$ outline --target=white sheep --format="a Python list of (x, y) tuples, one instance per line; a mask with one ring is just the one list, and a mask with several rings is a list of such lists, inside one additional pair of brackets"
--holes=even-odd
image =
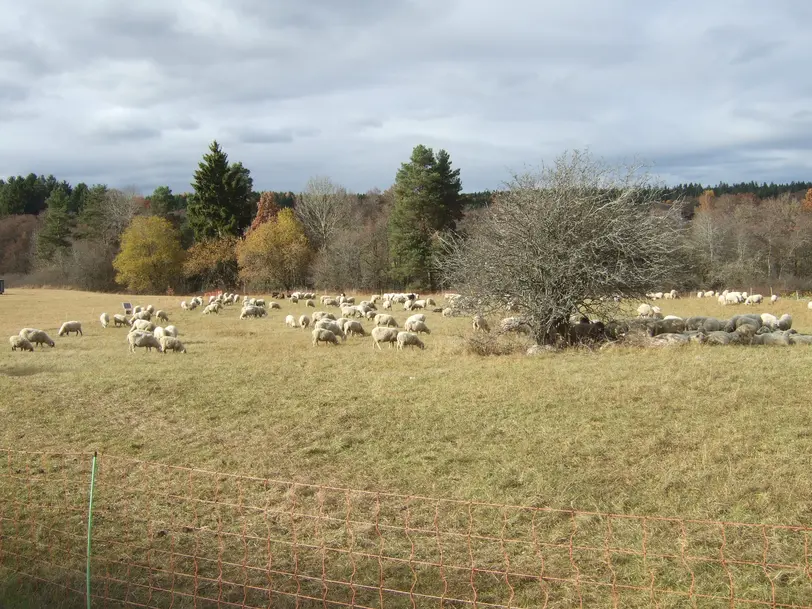
[(771, 304), (775, 304), (779, 299), (779, 295), (775, 294), (773, 294), (770, 298), (770, 302)]
[(164, 328), (164, 332), (166, 336), (178, 337), (179, 333), (177, 329), (174, 325), (169, 325)]
[(297, 323), (295, 317), (292, 315), (287, 315), (285, 319), (285, 325), (292, 328), (296, 328), (297, 327)]
[(342, 327), (343, 330), (346, 335), (359, 336), (368, 336), (362, 325), (359, 321), (353, 320), (346, 320)]
[(392, 301), (388, 299), (387, 300), (383, 300), (382, 304), (382, 308), (386, 310), (390, 310), (392, 307)]
[(328, 313), (323, 311), (317, 311), (311, 316), (314, 322), (320, 321), (323, 319), (327, 319), (335, 321), (335, 317), (332, 313)]
[(315, 308), (315, 303), (313, 299), (307, 299), (305, 302), (305, 306), (308, 307)]
[(404, 326), (405, 330), (410, 332), (417, 333), (424, 333), (429, 334), (431, 333), (425, 322), (418, 320), (413, 320), (411, 321), (407, 321)]
[(456, 310), (451, 307), (447, 307), (442, 309), (442, 316), (445, 317), (454, 317), (456, 314)]
[(331, 332), (335, 335), (341, 337), (342, 341), (346, 341), (346, 335), (342, 328), (333, 320), (324, 319), (319, 321), (315, 325), (315, 329), (323, 329), (327, 330)]
[(381, 350), (380, 342), (388, 342), (391, 349), (393, 343), (397, 343), (398, 330), (393, 328), (385, 327), (376, 327), (372, 329), (371, 334), (373, 341), (373, 349), (377, 346)]
[(11, 350), (15, 352), (18, 348), (22, 351), (28, 351), (33, 352), (34, 348), (31, 342), (27, 339), (18, 335), (9, 337), (9, 341), (11, 345)]
[(133, 315), (133, 318), (137, 319), (146, 320), (150, 320), (152, 316), (151, 312), (147, 310), (143, 310), (138, 312)]
[(175, 337), (165, 335), (159, 338), (160, 350), (165, 354), (169, 351), (184, 353), (185, 354), (187, 352), (185, 347), (181, 341)]
[(23, 328), (18, 335), (36, 345), (41, 346), (44, 344), (54, 347), (55, 345), (54, 341), (43, 331), (35, 328)]
[(318, 346), (318, 343), (321, 342), (331, 343), (338, 346), (338, 341), (335, 334), (329, 330), (321, 328), (315, 328), (312, 332), (313, 342), (312, 340), (314, 346)]
[(268, 308), (271, 309), (281, 310), (281, 305), (277, 302), (273, 301), (269, 303)]
[(762, 313), (761, 315), (762, 325), (767, 326), (771, 330), (777, 329), (778, 325), (778, 319), (776, 316), (769, 313)]
[(126, 325), (129, 326), (131, 322), (127, 319), (125, 315), (121, 314), (114, 314), (113, 318), (114, 326), (117, 327)]
[(474, 331), (479, 331), (490, 332), (490, 328), (487, 321), (483, 315), (479, 314), (475, 314), (472, 321), (472, 326)]
[(638, 317), (653, 317), (653, 311), (652, 306), (646, 303), (642, 303), (637, 309)]
[(108, 314), (106, 313), (102, 313), (99, 318), (102, 326), (105, 328), (109, 327), (110, 318)]
[(264, 308), (253, 305), (248, 305), (243, 307), (240, 314), (239, 319), (245, 319), (250, 317), (259, 318), (267, 315), (267, 312)]
[(391, 315), (385, 314), (376, 314), (374, 318), (374, 322), (377, 327), (389, 327), (398, 328), (399, 324), (397, 322)]
[(127, 339), (129, 346), (129, 350), (134, 353), (137, 346), (138, 347), (145, 348), (150, 352), (154, 347), (160, 352), (162, 349), (160, 342), (152, 333), (140, 331), (128, 333)]
[(155, 338), (159, 340), (166, 335), (163, 327), (156, 327), (153, 331), (153, 336), (154, 334)]
[(207, 315), (212, 313), (219, 314), (220, 308), (220, 304), (216, 302), (212, 302), (206, 306), (203, 310), (202, 314)]
[(425, 322), (426, 318), (425, 314), (415, 314), (411, 316), (406, 320), (405, 324), (408, 324), (409, 322), (420, 321)]
[(425, 349), (425, 345), (416, 334), (409, 332), (402, 331), (397, 334), (396, 341), (398, 350), (402, 350), (404, 346), (418, 347), (421, 349)]
[(299, 325), (302, 329), (306, 329), (310, 326), (311, 320), (309, 316), (305, 315), (301, 315), (299, 319)]
[(162, 321), (166, 322), (170, 321), (166, 312), (162, 310), (158, 310), (154, 314), (156, 318)]
[(136, 319), (132, 321), (132, 330), (137, 330), (149, 332), (153, 332), (156, 326), (153, 322), (145, 320)]
[(744, 304), (747, 306), (754, 304), (760, 304), (763, 300), (763, 296), (760, 294), (752, 294), (745, 299)]
[(704, 292), (702, 291), (698, 291), (696, 295), (697, 298), (703, 298), (704, 296)]
[(75, 333), (78, 335), (83, 335), (81, 322), (77, 321), (69, 321), (64, 323), (63, 323), (58, 332), (58, 336), (70, 335), (71, 332)]
[(154, 306), (150, 304), (144, 309), (151, 314), (154, 314), (155, 310)]

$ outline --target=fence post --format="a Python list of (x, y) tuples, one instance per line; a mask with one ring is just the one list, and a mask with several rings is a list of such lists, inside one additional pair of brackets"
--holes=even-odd
[(87, 538), (87, 551), (86, 574), (86, 591), (87, 609), (91, 609), (91, 551), (92, 529), (93, 501), (93, 496), (95, 480), (97, 453), (95, 450), (92, 461), (88, 509)]

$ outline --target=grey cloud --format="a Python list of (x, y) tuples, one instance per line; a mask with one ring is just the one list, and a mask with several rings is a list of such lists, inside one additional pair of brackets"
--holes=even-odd
[(252, 144), (265, 144), (288, 143), (293, 142), (293, 132), (287, 129), (275, 130), (249, 129), (238, 134), (238, 140), (243, 143)]
[(144, 126), (134, 126), (115, 125), (109, 126), (99, 127), (91, 131), (90, 136), (94, 141), (102, 143), (139, 142), (146, 140), (156, 139), (161, 137), (161, 131), (155, 128)]
[[(6, 171), (65, 174), (65, 179), (140, 184), (147, 191), (162, 183), (187, 191), (195, 167), (212, 138), (222, 141), (231, 158), (251, 168), (257, 188), (300, 189), (311, 174), (324, 173), (354, 189), (387, 188), (414, 145), (421, 143), (449, 150), (467, 189), (494, 187), (509, 176), (509, 169), (550, 159), (566, 148), (587, 146), (608, 158), (640, 154), (671, 180), (806, 179), (811, 171), (803, 157), (809, 147), (812, 82), (804, 64), (812, 49), (804, 23), (811, 10), (792, 0), (743, 0), (735, 12), (721, 5), (688, 0), (676, 7), (625, 0), (609, 3), (587, 0), (559, 3), (507, 0), (498, 8), (485, 0), (395, 0), (388, 2), (313, 0), (307, 2), (198, 0), (192, 4), (150, 0), (127, 4), (112, 0), (30, 0), (8, 6), (14, 13), (0, 25), (0, 57), (5, 90), (0, 89), (0, 166)], [(76, 141), (82, 141), (82, 155), (76, 159)], [(35, 21), (37, 30), (17, 26)]]

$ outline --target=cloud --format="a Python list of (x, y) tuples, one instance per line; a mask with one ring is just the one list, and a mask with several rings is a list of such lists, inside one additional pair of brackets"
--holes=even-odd
[(135, 184), (147, 191), (161, 184), (186, 191), (198, 162), (213, 138), (221, 142), (231, 158), (250, 167), (256, 187), (297, 191), (314, 174), (326, 174), (354, 191), (388, 187), (417, 143), (448, 149), (467, 190), (498, 187), (511, 173), (550, 160), (567, 149), (586, 147), (607, 159), (644, 158), (667, 181), (809, 180), (812, 170), (808, 144), (812, 139), (812, 79), (806, 65), (812, 46), (804, 28), (812, 9), (792, 0), (743, 0), (734, 8), (698, 0), (672, 3), (507, 0), (499, 5), (483, 0), (431, 0), (270, 2), (259, 0), (144, 0), (127, 4), (113, 0), (29, 0), (24, 3), (4, 2), (4, 18), (0, 23), (0, 167), (10, 174), (51, 173), (72, 182), (102, 181), (114, 185)]

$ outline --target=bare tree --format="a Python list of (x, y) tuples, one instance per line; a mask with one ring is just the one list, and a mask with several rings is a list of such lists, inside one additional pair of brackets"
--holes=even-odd
[(319, 176), (309, 179), (304, 191), (297, 197), (294, 209), (297, 216), (304, 226), (309, 240), (319, 251), (325, 248), (339, 229), (344, 226), (348, 213), (351, 208), (354, 198), (345, 188), (332, 182), (329, 177)]
[(661, 192), (637, 166), (614, 168), (592, 159), (588, 153), (577, 152), (560, 156), (551, 167), (515, 176), (489, 207), (468, 238), (446, 241), (448, 255), (442, 264), (447, 281), (483, 314), (503, 311), (508, 305), (529, 323), (538, 342), (549, 344), (569, 335), (570, 317), (576, 313), (608, 317), (618, 312), (618, 297), (643, 297), (647, 291), (671, 284), (677, 280), (685, 250), (685, 229), (678, 203), (660, 210)]

